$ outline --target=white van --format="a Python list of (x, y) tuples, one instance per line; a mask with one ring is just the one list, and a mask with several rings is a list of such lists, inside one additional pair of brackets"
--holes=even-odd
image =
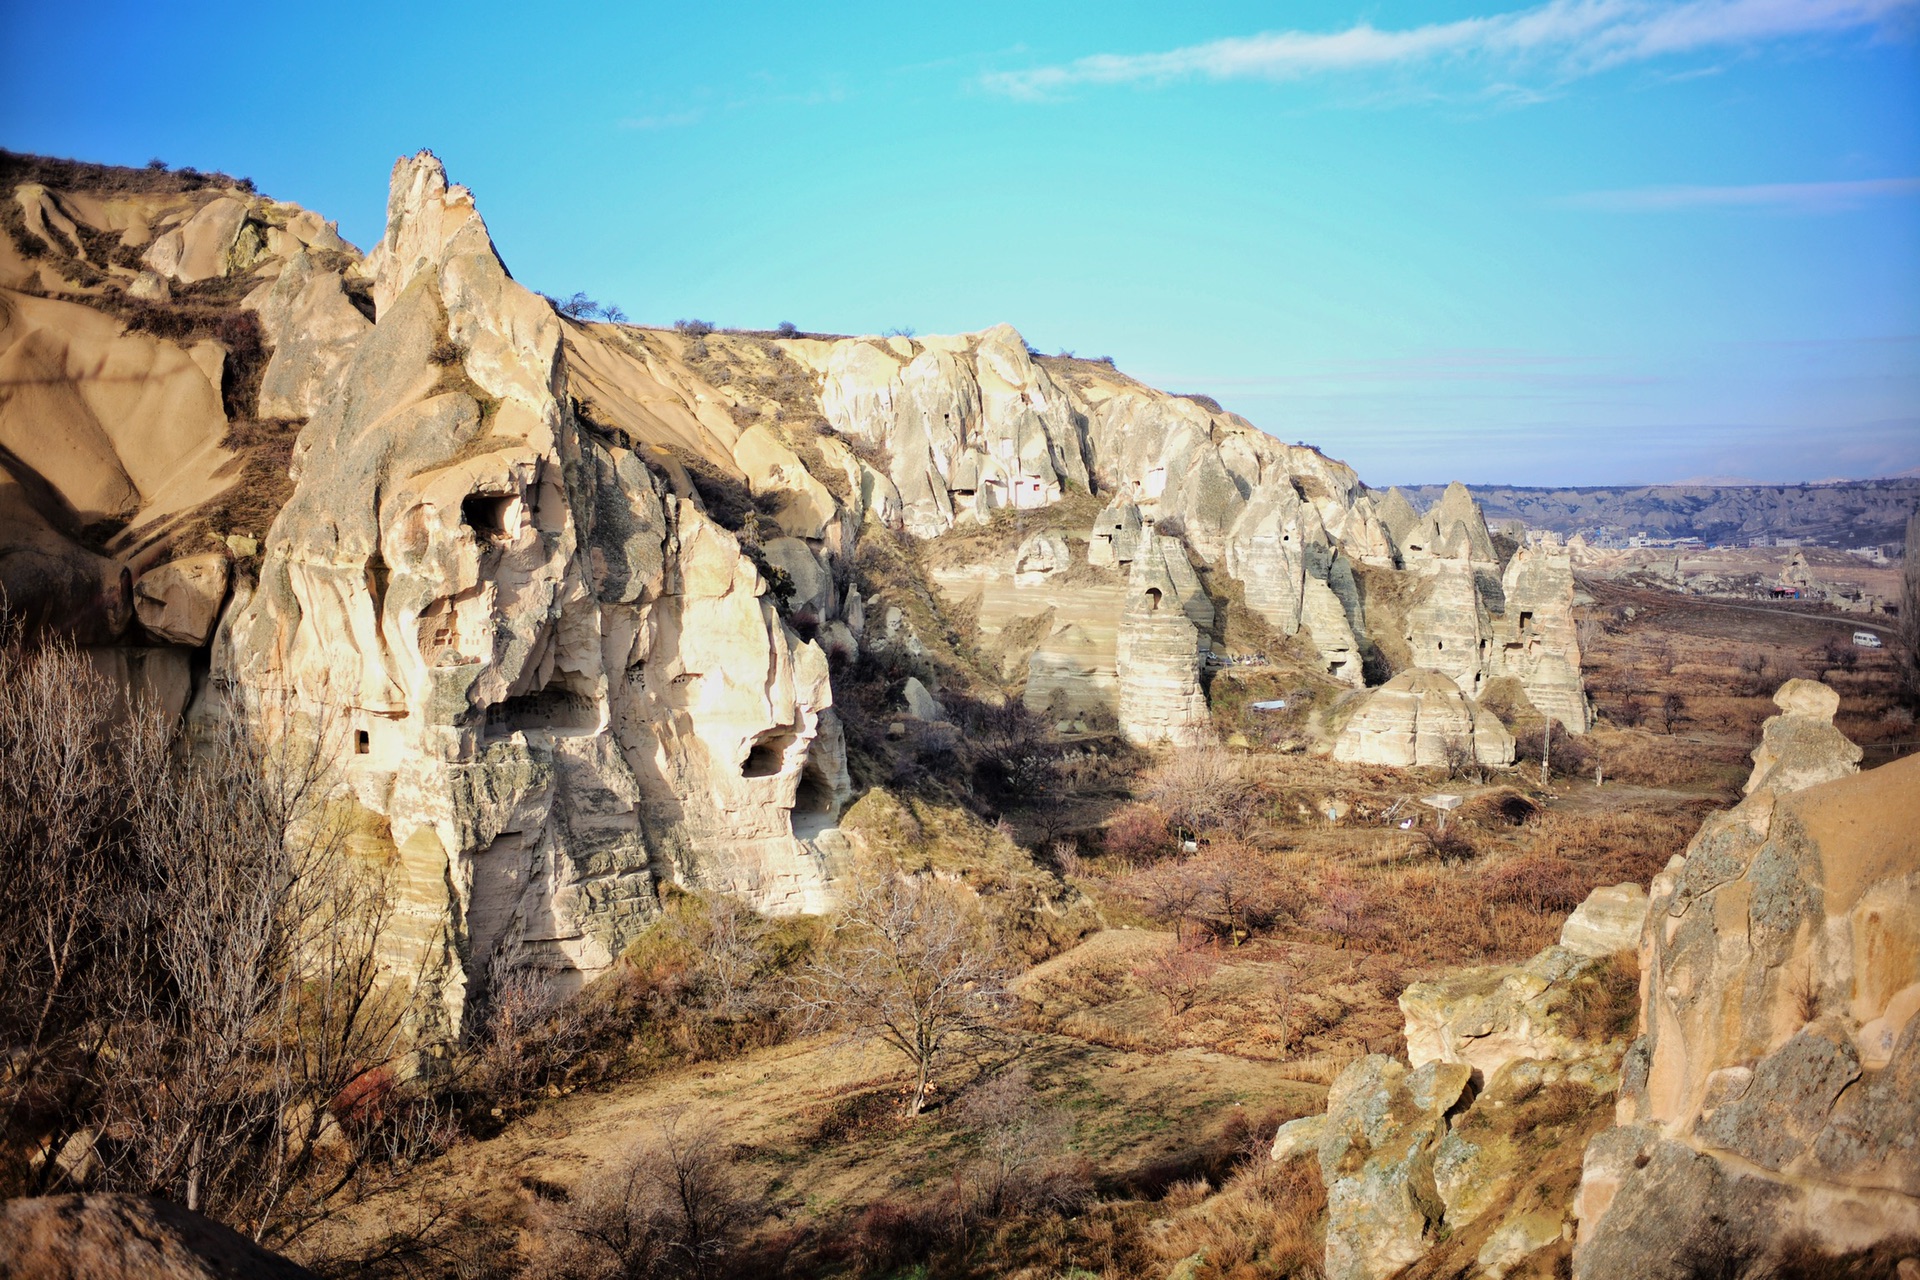
[(1867, 631), (1856, 631), (1853, 636), (1853, 641), (1856, 647), (1864, 648), (1877, 649), (1882, 647), (1882, 641), (1877, 634)]

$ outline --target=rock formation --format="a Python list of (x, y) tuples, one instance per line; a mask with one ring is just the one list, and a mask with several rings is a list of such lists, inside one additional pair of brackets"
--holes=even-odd
[(1128, 581), (1128, 599), (1119, 632), (1117, 662), (1121, 727), (1131, 741), (1146, 744), (1166, 742), (1185, 747), (1212, 740), (1211, 722), (1198, 678), (1208, 650), (1207, 633), (1213, 622), (1213, 610), (1179, 544), (1158, 535), (1149, 527), (1141, 534), (1139, 555), (1132, 563)]
[(1273, 1159), (1316, 1156), (1328, 1191), (1325, 1268), (1329, 1280), (1381, 1280), (1441, 1249), (1449, 1260), (1433, 1273), (1501, 1276), (1562, 1242), (1571, 1229), (1571, 1206), (1541, 1197), (1540, 1140), (1550, 1135), (1556, 1145), (1570, 1126), (1591, 1126), (1618, 1083), (1625, 1038), (1616, 1029), (1579, 1016), (1603, 991), (1622, 999), (1632, 976), (1617, 969), (1609, 946), (1629, 930), (1639, 937), (1630, 893), (1602, 888), (1567, 923), (1561, 942), (1522, 964), (1485, 966), (1409, 987), (1402, 995), (1408, 1063), (1375, 1053), (1349, 1066), (1329, 1090), (1327, 1111), (1282, 1125), (1275, 1138)]
[(1445, 767), (1464, 759), (1488, 766), (1506, 766), (1514, 760), (1514, 740), (1497, 718), (1464, 693), (1450, 677), (1431, 670), (1415, 669), (1401, 673), (1368, 694), (1336, 739), (1333, 756), (1338, 760), (1398, 767)]
[(1589, 1144), (1577, 1206), (1580, 1221), (1575, 1276), (1679, 1277), (1701, 1257), (1756, 1264), (1795, 1236), (1831, 1255), (1859, 1251), (1890, 1238), (1920, 1239), (1920, 941), (1920, 760), (1911, 756), (1867, 773), (1855, 773), (1859, 753), (1828, 722), (1837, 700), (1826, 687), (1797, 679), (1782, 688), (1744, 802), (1707, 820), (1687, 850), (1654, 880), (1643, 941), (1641, 1031), (1627, 1057), (1615, 1126)]
[(497, 946), (516, 941), (557, 974), (589, 976), (606, 967), (654, 912), (654, 880), (674, 876), (729, 886), (769, 909), (820, 910), (831, 873), (818, 849), (796, 835), (796, 808), (819, 828), (831, 820), (847, 789), (824, 654), (785, 626), (740, 541), (649, 470), (644, 457), (585, 428), (570, 409), (561, 323), (548, 304), (507, 277), (469, 196), (425, 153), (396, 165), (385, 236), (368, 260), (378, 319), (358, 340), (295, 447), (296, 489), (268, 535), (258, 586), (230, 619), (217, 673), (256, 705), (287, 695), (301, 713), (342, 722), (352, 744), (346, 760), (360, 804), (382, 818), (407, 875), (413, 966), (439, 991), (452, 1024)]

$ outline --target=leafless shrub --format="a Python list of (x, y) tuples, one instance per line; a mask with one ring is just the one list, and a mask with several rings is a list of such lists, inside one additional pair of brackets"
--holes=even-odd
[(1063, 1158), (1073, 1125), (1062, 1111), (1044, 1105), (1033, 1088), (1027, 1068), (1017, 1064), (970, 1088), (954, 1107), (957, 1124), (976, 1143), (976, 1153), (963, 1169), (962, 1178), (969, 1196), (964, 1209), (970, 1217), (997, 1218), (1007, 1214), (1069, 1207), (1087, 1191), (1083, 1180), (1075, 1178)]
[(30, 1162), (33, 1149), (60, 1150), (74, 1133), (91, 1131), (96, 1185), (159, 1193), (282, 1245), (327, 1216), (335, 1195), (409, 1140), (396, 1127), (434, 1127), (410, 1111), (390, 1072), (407, 1006), (382, 980), (375, 942), (386, 920), (388, 894), (379, 868), (360, 866), (345, 848), (346, 818), (330, 765), (337, 744), (328, 724), (289, 719), (283, 706), (209, 725), (179, 757), (169, 751), (170, 726), (151, 708), (124, 699), (79, 653), (59, 643), (32, 650), (0, 646), (0, 847), (16, 928), (0, 933), (0, 1030), (9, 1049), (9, 1068), (0, 1078), (9, 1186), (46, 1188), (58, 1172), (54, 1161)]
[(1162, 861), (1126, 878), (1118, 887), (1159, 918), (1174, 922), (1177, 938), (1183, 935), (1185, 924), (1196, 923), (1216, 936), (1236, 943), (1270, 922), (1284, 906), (1283, 883), (1266, 858), (1253, 848), (1234, 840), (1211, 845), (1192, 857)]
[(1133, 968), (1132, 977), (1145, 989), (1166, 999), (1176, 1014), (1185, 1013), (1199, 1001), (1220, 966), (1217, 947), (1201, 948), (1176, 944)]
[(652, 1280), (656, 1277), (708, 1277), (719, 1273), (752, 1209), (722, 1134), (711, 1120), (691, 1119), (685, 1111), (671, 1111), (660, 1120), (653, 1136), (613, 1169), (590, 1181), (578, 1197), (542, 1207), (536, 1217), (528, 1273), (539, 1280)]
[(1235, 827), (1247, 818), (1256, 797), (1255, 787), (1241, 758), (1219, 746), (1178, 750), (1161, 761), (1147, 777), (1146, 795), (1172, 823), (1192, 834)]
[(30, 1165), (36, 1146), (58, 1152), (89, 1120), (108, 1072), (103, 1063), (118, 1014), (137, 999), (143, 976), (142, 952), (149, 913), (141, 906), (158, 886), (143, 852), (136, 805), (167, 772), (168, 726), (151, 706), (123, 711), (116, 693), (79, 651), (61, 642), (29, 650), (0, 613), (0, 881), (6, 885), (8, 927), (0, 931), (0, 1040), (7, 1052), (0, 1093), (0, 1194), (45, 1190), (58, 1170), (52, 1160)]
[(1476, 782), (1484, 775), (1470, 739), (1459, 736), (1450, 736), (1442, 742), (1442, 765), (1449, 779), (1472, 777)]
[(901, 876), (890, 867), (868, 867), (858, 874), (799, 988), (799, 999), (815, 1025), (840, 1027), (857, 1038), (877, 1040), (904, 1056), (916, 1076), (904, 1113), (910, 1117), (920, 1114), (934, 1075), (961, 1042), (997, 1034), (1008, 1003), (1006, 976), (982, 914), (954, 888), (928, 876)]

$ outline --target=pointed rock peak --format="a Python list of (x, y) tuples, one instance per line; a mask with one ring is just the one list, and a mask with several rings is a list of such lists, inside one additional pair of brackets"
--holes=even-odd
[(1494, 561), (1496, 556), (1483, 514), (1467, 487), (1458, 481), (1449, 483), (1441, 498), (1427, 513), (1443, 533), (1450, 535), (1456, 525), (1463, 529), (1471, 556), (1475, 560)]
[(1408, 533), (1418, 525), (1420, 516), (1404, 493), (1397, 485), (1389, 489), (1379, 504), (1379, 518), (1397, 543), (1402, 543)]
[(444, 165), (431, 151), (424, 150), (396, 161), (391, 175), (385, 233), (368, 258), (377, 315), (382, 314), (422, 270), (437, 269), (459, 254), (484, 253), (500, 261), (469, 189), (449, 182)]

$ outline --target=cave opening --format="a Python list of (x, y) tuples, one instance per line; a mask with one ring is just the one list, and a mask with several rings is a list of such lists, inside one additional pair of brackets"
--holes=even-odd
[(742, 776), (749, 778), (766, 778), (778, 775), (784, 767), (786, 752), (797, 736), (790, 730), (777, 730), (754, 742), (742, 767)]
[(462, 522), (482, 538), (504, 538), (508, 535), (507, 520), (516, 495), (475, 493), (467, 496), (461, 503)]

